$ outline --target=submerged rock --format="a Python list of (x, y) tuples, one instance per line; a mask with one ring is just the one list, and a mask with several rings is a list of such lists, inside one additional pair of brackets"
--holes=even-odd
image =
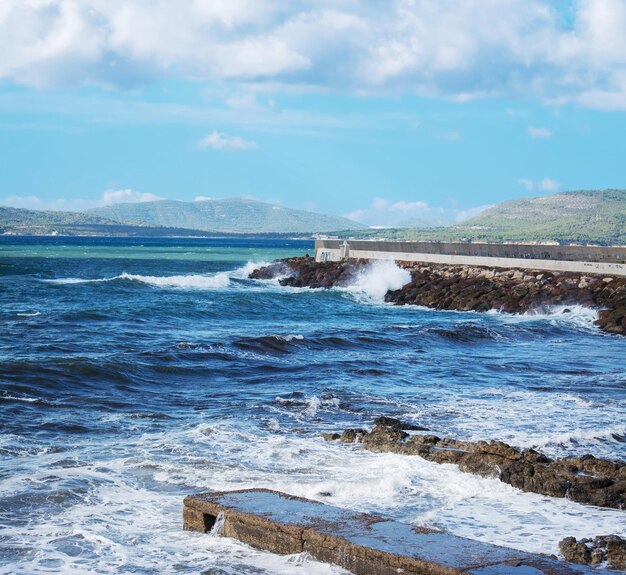
[(568, 537), (562, 540), (559, 544), (559, 548), (565, 560), (582, 564), (594, 564), (607, 563), (609, 567), (621, 570), (626, 570), (626, 539), (615, 535), (606, 535), (593, 538), (586, 538), (579, 540), (573, 537)]
[[(385, 301), (398, 305), (421, 305), (429, 308), (463, 311), (481, 311), (498, 310), (511, 313), (523, 313), (549, 306), (560, 305), (565, 306), (580, 305), (600, 310), (596, 324), (606, 332), (626, 335), (626, 277), (601, 277), (591, 274), (507, 269), (460, 265), (431, 264), (398, 262), (411, 273), (411, 281), (399, 289), (386, 292)], [(279, 260), (250, 274), (252, 279), (278, 279), (281, 285), (296, 287), (328, 288), (349, 285), (368, 264), (367, 260), (346, 260), (338, 262), (316, 262), (312, 256)]]
[(424, 427), (417, 425), (407, 423), (402, 421), (395, 418), (384, 416), (382, 416), (375, 419), (374, 422), (375, 425), (380, 425), (392, 428), (399, 430), (414, 431), (428, 431), (428, 429)]
[(520, 450), (500, 441), (482, 441), (474, 442), (445, 438), (430, 434), (409, 434), (405, 430), (413, 427), (392, 418), (378, 418), (372, 431), (348, 429), (341, 434), (323, 434), (327, 441), (337, 440), (347, 443), (359, 442), (365, 449), (376, 452), (390, 452), (408, 455), (417, 455), (432, 462), (456, 464), (462, 471), (486, 477), (493, 477), (524, 491), (571, 499), (576, 502), (620, 509), (626, 508), (626, 463), (601, 459), (590, 455), (574, 458), (553, 460), (533, 449)]

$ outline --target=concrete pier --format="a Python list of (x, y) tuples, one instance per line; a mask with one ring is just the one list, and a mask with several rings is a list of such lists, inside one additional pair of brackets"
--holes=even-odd
[(336, 240), (322, 239), (315, 242), (315, 259), (319, 262), (349, 259), (389, 260), (426, 263), (540, 270), (626, 276), (626, 246), (607, 247), (595, 246), (514, 244), (491, 244), (451, 242), (428, 242), (361, 240)]
[(183, 516), (185, 529), (208, 533), (221, 517), (222, 535), (235, 538), (254, 547), (280, 554), (292, 554), (307, 552), (315, 559), (338, 565), (357, 575), (599, 575), (607, 575), (611, 572), (564, 562), (555, 559), (476, 541), (367, 514), (355, 512), (270, 490), (254, 489), (238, 491), (205, 493), (185, 498)]

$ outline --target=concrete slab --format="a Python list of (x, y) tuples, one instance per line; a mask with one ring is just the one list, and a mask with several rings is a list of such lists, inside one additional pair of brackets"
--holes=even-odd
[(283, 554), (307, 552), (318, 560), (336, 564), (358, 575), (504, 575), (565, 575), (608, 574), (608, 572), (559, 561), (555, 559), (459, 537), (435, 530), (413, 526), (374, 515), (355, 512), (270, 490), (255, 489), (238, 491), (205, 493), (184, 498), (184, 528), (202, 532), (210, 531), (219, 516), (223, 517), (222, 534), (261, 549)]

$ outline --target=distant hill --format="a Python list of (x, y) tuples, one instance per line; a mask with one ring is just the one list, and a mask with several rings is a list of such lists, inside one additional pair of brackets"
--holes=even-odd
[(116, 222), (101, 216), (82, 213), (55, 211), (44, 211), (7, 207), (0, 207), (0, 233), (8, 232), (22, 234), (50, 234), (55, 232), (60, 233), (68, 229), (86, 229), (92, 227), (114, 226), (120, 224)]
[(173, 228), (169, 229), (140, 226), (128, 226), (100, 216), (77, 212), (47, 211), (30, 210), (20, 208), (0, 207), (0, 234), (41, 235), (59, 234), (64, 235), (101, 235), (124, 236), (152, 236), (175, 235), (181, 236), (206, 235), (211, 234), (193, 230)]
[(91, 210), (84, 213), (105, 218), (129, 225), (185, 228), (216, 232), (262, 233), (298, 233), (329, 232), (339, 229), (363, 229), (364, 225), (345, 218), (286, 208), (258, 201), (239, 198), (186, 202), (166, 200), (149, 202), (117, 204)]
[(119, 223), (105, 217), (79, 212), (50, 211), (36, 210), (8, 207), (0, 207), (0, 225), (5, 226), (9, 225), (14, 226), (53, 226), (76, 225), (113, 224)]
[(496, 241), (582, 243), (626, 245), (626, 190), (571, 191), (544, 197), (513, 200), (504, 202), (461, 224), (429, 229), (396, 229), (360, 232), (349, 234), (358, 237), (385, 237), (391, 239), (408, 239), (442, 241), (468, 240), (473, 241)]

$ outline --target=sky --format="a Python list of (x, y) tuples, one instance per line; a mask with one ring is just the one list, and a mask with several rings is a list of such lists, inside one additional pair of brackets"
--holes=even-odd
[(347, 216), (370, 225), (392, 225), (405, 221), (461, 221), (500, 201), (574, 189), (626, 188), (626, 0), (259, 0), (1, 0), (0, 5), (0, 205), (38, 209), (79, 210), (119, 202), (171, 199), (197, 201), (209, 198), (248, 197), (289, 207)]

